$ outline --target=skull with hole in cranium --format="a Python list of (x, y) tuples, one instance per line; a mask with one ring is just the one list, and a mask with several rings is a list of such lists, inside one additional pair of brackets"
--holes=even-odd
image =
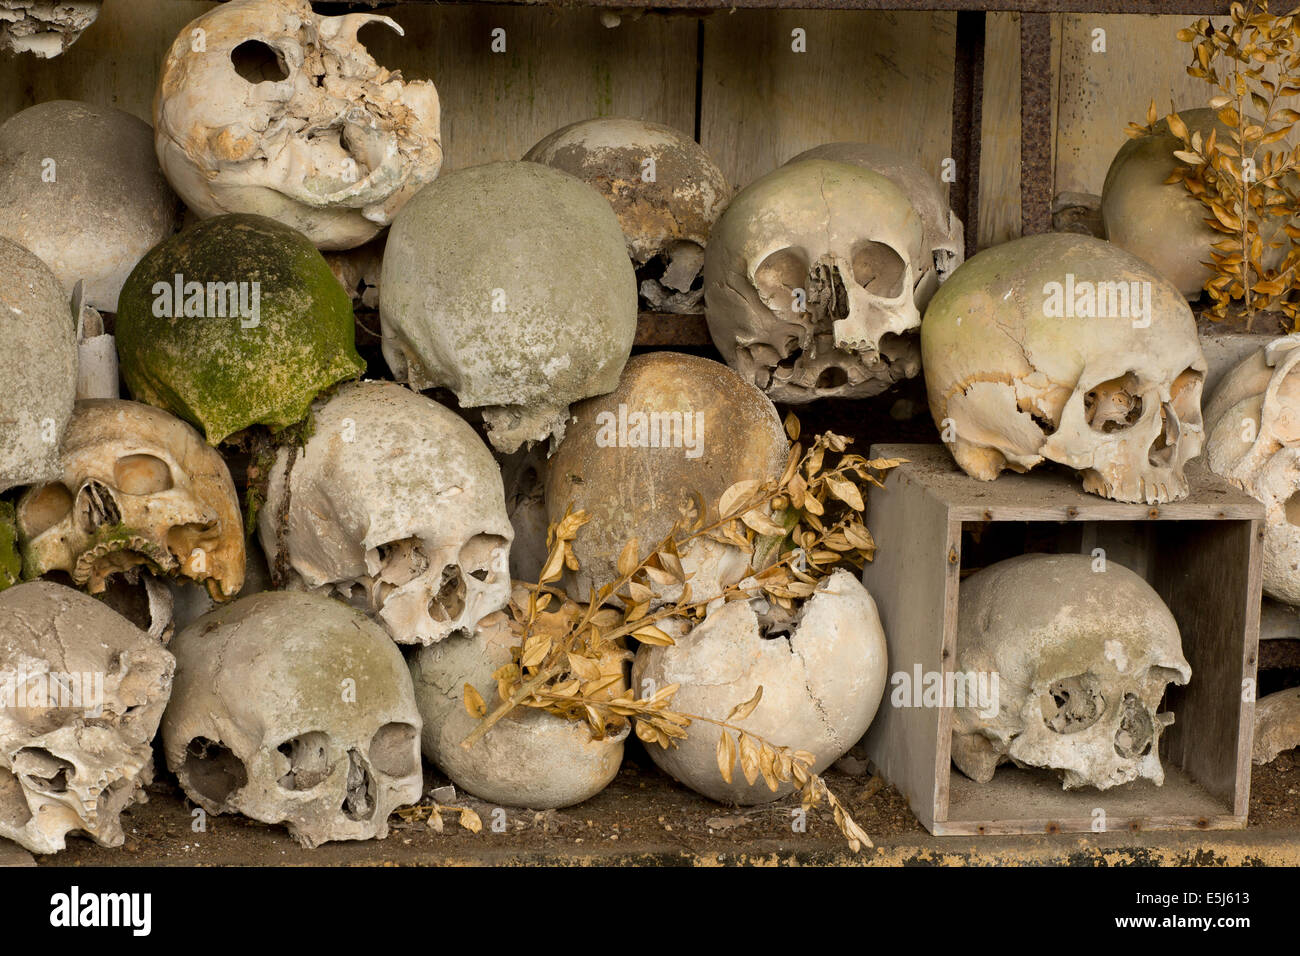
[(30, 488), (19, 501), (17, 515), (25, 567), (29, 576), (56, 571), (68, 573), (75, 584), (97, 594), (104, 592), (108, 576), (121, 572), (134, 577), (142, 566), (157, 574), (201, 581), (215, 600), (226, 600), (242, 588), (245, 554), (239, 502), (229, 471), (220, 454), (205, 444), (194, 429), (166, 411), (139, 403), (114, 399), (95, 399), (78, 402), (64, 439), (58, 480)]
[(303, 232), (320, 249), (347, 249), (373, 238), (420, 187), (435, 178), (442, 162), (439, 97), (431, 81), (403, 82), (400, 74), (379, 66), (356, 37), (360, 28), (374, 21), (403, 32), (390, 18), (364, 12), (334, 17), (316, 16), (307, 0), (233, 0), (202, 15), (182, 30), (163, 62), (154, 108), (157, 153), (170, 183), (194, 212), (205, 217), (234, 212), (265, 215)]
[(1291, 604), (1300, 604), (1300, 368), (1300, 344), (1290, 337), (1253, 353), (1223, 377), (1206, 407), (1206, 459), (1211, 470), (1228, 479), (1265, 504), (1266, 524), (1263, 546), (1263, 589), (1267, 595)]
[(172, 687), (175, 660), (156, 641), (98, 601), (63, 585), (43, 581), (23, 583), (0, 593), (0, 742), (0, 838), (12, 839), (36, 854), (63, 850), (67, 833), (81, 831), (102, 846), (121, 846), (124, 838), (119, 816), (152, 778), (152, 742)]
[(316, 408), (313, 434), (299, 455), (281, 448), (271, 473), (266, 502), (258, 518), (260, 540), (271, 568), (290, 570), (306, 588), (333, 592), (379, 620), (397, 642), (430, 644), (455, 633), (471, 633), (480, 618), (505, 606), (509, 597), (508, 553), (514, 534), (506, 513), (501, 473), (489, 450), (464, 420), (432, 400), (395, 383), (365, 382), (346, 385)]
[(943, 440), (964, 472), (991, 481), (1006, 467), (1024, 473), (1047, 458), (1083, 473), (1084, 490), (1120, 501), (1155, 503), (1181, 499), (1189, 492), (1183, 466), (1202, 448), (1201, 389), (1206, 368), (1191, 311), (1179, 292), (1136, 257), (1104, 241), (1076, 234), (1048, 234), (1028, 237), (985, 250), (962, 265), (936, 293), (926, 313), (921, 336), (930, 408)]
[(921, 367), (914, 333), (921, 321), (914, 290), (928, 265), (923, 262), (924, 234), (922, 222), (905, 194), (886, 177), (854, 164), (816, 159), (784, 165), (739, 192), (714, 226), (705, 255), (705, 294), (710, 335), (728, 364), (778, 402), (802, 403), (825, 397), (867, 397), (880, 393), (900, 379), (915, 375)]
[(1175, 619), (1153, 588), (1135, 573), (1111, 561), (1098, 571), (1091, 556), (1027, 554), (986, 567), (962, 582), (958, 614), (957, 669), (990, 689), (989, 699), (954, 708), (952, 759), (963, 773), (982, 784), (991, 780), (999, 763), (1059, 770), (1065, 790), (1088, 786), (1105, 789), (1142, 778), (1163, 784), (1158, 738), (1175, 716), (1158, 712), (1167, 684), (1186, 684), (1191, 676)]
[(286, 823), (293, 838), (308, 849), (327, 841), (384, 838), (392, 809), (419, 800), (423, 784), (419, 747), (421, 725), (409, 673), (401, 653), (380, 627), (358, 612), (326, 596), (279, 591), (247, 596), (205, 615), (177, 635), (172, 646), (177, 662), (174, 693), (162, 721), (162, 743), (167, 762), (188, 796), (209, 813), (236, 812), (266, 823)]

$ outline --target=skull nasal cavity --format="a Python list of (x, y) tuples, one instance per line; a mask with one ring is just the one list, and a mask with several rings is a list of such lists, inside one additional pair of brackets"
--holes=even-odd
[(102, 527), (118, 525), (122, 522), (121, 512), (115, 501), (111, 490), (99, 482), (91, 480), (85, 483), (78, 493), (76, 504), (78, 521), (86, 533), (93, 533)]
[(1120, 726), (1115, 737), (1115, 750), (1119, 756), (1130, 759), (1146, 755), (1150, 752), (1154, 737), (1154, 725), (1150, 713), (1137, 697), (1128, 693), (1122, 703)]
[(1098, 681), (1091, 674), (1081, 674), (1053, 682), (1041, 701), (1042, 716), (1047, 727), (1055, 733), (1070, 734), (1084, 730), (1096, 723), (1105, 711), (1106, 703), (1101, 693)]
[(266, 81), (279, 82), (287, 79), (289, 74), (283, 58), (279, 51), (264, 42), (250, 39), (238, 45), (231, 53), (232, 65), (241, 78), (250, 83), (255, 84)]
[(374, 780), (357, 750), (348, 750), (348, 767), (345, 800), (341, 809), (346, 818), (356, 821), (369, 820), (373, 815), (377, 806)]
[(119, 458), (114, 467), (114, 484), (120, 492), (130, 495), (147, 495), (159, 493), (171, 489), (173, 485), (170, 468), (166, 462), (154, 456), (146, 454), (134, 454)]
[(858, 246), (853, 253), (852, 264), (854, 280), (873, 294), (887, 298), (896, 298), (902, 294), (907, 264), (893, 248), (881, 242), (869, 241)]
[(429, 612), (432, 618), (437, 621), (448, 621), (456, 619), (463, 613), (465, 605), (466, 586), (459, 568), (453, 564), (443, 569), (439, 588), (430, 601)]

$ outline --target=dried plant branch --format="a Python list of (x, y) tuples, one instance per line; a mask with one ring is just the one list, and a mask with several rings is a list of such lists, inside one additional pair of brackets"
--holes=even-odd
[[(636, 539), (624, 543), (613, 580), (596, 588), (586, 604), (571, 599), (559, 584), (566, 570), (580, 570), (572, 545), (589, 516), (570, 510), (548, 530), (548, 557), (536, 584), (518, 586), (510, 607), (512, 627), (520, 640), (509, 663), (494, 674), (499, 702), (491, 711), (474, 688), (466, 684), (464, 700), (468, 712), (482, 720), (461, 745), (470, 748), (501, 719), (522, 705), (587, 723), (597, 739), (621, 732), (631, 719), (641, 740), (668, 748), (684, 737), (693, 720), (716, 724), (739, 756), (744, 774), (752, 784), (760, 774), (774, 790), (780, 782), (794, 783), (807, 808), (826, 802), (854, 851), (871, 842), (812, 769), (812, 758), (754, 736), (733, 722), (749, 715), (737, 709), (727, 721), (669, 710), (676, 684), (638, 701), (626, 686), (627, 638), (646, 644), (671, 645), (674, 641), (659, 624), (672, 621), (689, 628), (720, 602), (764, 597), (787, 612), (813, 593), (818, 582), (842, 566), (859, 568), (874, 556), (875, 544), (862, 521), (867, 487), (881, 484), (882, 473), (902, 462), (898, 459), (869, 459), (845, 452), (852, 439), (828, 432), (816, 437), (806, 451), (799, 442), (799, 422), (792, 414), (785, 423), (793, 444), (784, 472), (778, 479), (741, 481), (727, 489), (711, 509), (697, 494), (685, 501), (670, 533), (641, 555)], [(679, 556), (688, 544), (706, 538), (737, 547), (754, 556), (747, 576), (708, 599), (695, 599)], [(677, 591), (675, 601), (661, 595)]]

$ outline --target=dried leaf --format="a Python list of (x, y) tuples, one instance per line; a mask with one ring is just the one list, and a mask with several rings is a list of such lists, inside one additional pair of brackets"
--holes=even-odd
[(632, 573), (638, 562), (638, 554), (637, 550), (638, 540), (634, 536), (625, 545), (617, 561), (617, 570), (620, 576), (626, 576)]
[(737, 756), (735, 743), (730, 734), (725, 730), (720, 734), (716, 750), (716, 758), (720, 774), (725, 782), (730, 785), (733, 779), (733, 770)]
[(487, 712), (486, 704), (480, 693), (470, 683), (464, 683), (463, 700), (464, 706), (469, 716), (476, 718), (482, 718), (486, 716)]
[(760, 685), (754, 694), (750, 699), (735, 706), (728, 715), (727, 720), (730, 722), (743, 720), (750, 716), (758, 705), (762, 698), (764, 688)]

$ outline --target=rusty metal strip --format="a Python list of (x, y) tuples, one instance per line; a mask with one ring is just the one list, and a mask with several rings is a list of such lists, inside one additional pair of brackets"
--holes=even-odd
[(1045, 13), (1026, 13), (1021, 15), (1020, 32), (1021, 79), (1021, 171), (1020, 175), (1022, 236), (1050, 231), (1050, 209), (1053, 178), (1051, 164), (1051, 17)]
[(631, 8), (673, 11), (755, 9), (862, 10), (963, 11), (1043, 13), (1222, 15), (1228, 12), (1231, 0), (793, 0), (647, 0), (487, 0), (351, 0), (320, 5), (332, 7), (369, 7), (419, 3), (455, 3), (466, 2), (485, 5), (544, 6), (554, 8)]

